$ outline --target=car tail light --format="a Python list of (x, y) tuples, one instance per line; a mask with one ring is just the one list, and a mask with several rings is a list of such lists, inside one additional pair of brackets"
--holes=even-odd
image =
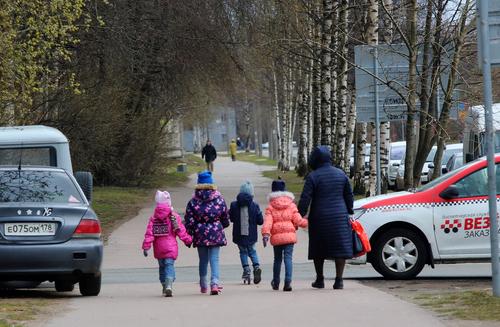
[(101, 227), (99, 221), (94, 219), (82, 219), (76, 229), (73, 236), (75, 237), (84, 238), (99, 238), (101, 235)]

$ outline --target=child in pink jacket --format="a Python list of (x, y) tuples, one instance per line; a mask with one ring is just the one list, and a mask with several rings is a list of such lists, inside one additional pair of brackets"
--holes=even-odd
[(264, 247), (266, 247), (269, 240), (273, 246), (274, 253), (273, 276), (271, 283), (273, 290), (278, 290), (280, 282), (280, 274), (282, 262), (284, 261), (285, 267), (285, 277), (283, 291), (287, 292), (292, 291), (291, 283), (292, 279), (293, 262), (292, 261), (294, 244), (297, 243), (296, 231), (299, 227), (306, 228), (309, 220), (302, 218), (294, 202), (294, 196), (291, 192), (286, 192), (286, 186), (284, 181), (279, 179), (272, 182), (272, 193), (268, 195), (269, 205), (266, 209), (262, 231)]
[(153, 215), (150, 219), (147, 227), (142, 247), (144, 256), (148, 257), (148, 251), (153, 245), (154, 253), (154, 257), (158, 260), (159, 266), (159, 278), (163, 288), (162, 294), (167, 297), (173, 297), (173, 292), (172, 288), (175, 278), (175, 269), (174, 265), (178, 255), (178, 246), (176, 237), (180, 238), (186, 246), (190, 247), (192, 242), (192, 237), (187, 233), (179, 215), (174, 211), (171, 205), (171, 198), (168, 192), (157, 191), (156, 196), (156, 207)]

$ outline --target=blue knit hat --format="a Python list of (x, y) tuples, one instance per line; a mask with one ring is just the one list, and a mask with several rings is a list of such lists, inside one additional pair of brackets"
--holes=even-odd
[(198, 174), (198, 184), (214, 184), (213, 178), (212, 177), (212, 173), (209, 171), (204, 171)]
[(247, 181), (241, 185), (240, 189), (240, 193), (248, 194), (249, 195), (254, 196), (254, 188), (251, 182), (249, 181)]
[(284, 181), (280, 178), (277, 179), (279, 180), (274, 180), (272, 183), (272, 192), (282, 192), (286, 190), (286, 185)]

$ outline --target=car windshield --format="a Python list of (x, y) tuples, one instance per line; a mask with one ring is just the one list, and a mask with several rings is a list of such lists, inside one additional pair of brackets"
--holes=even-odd
[(436, 152), (436, 147), (433, 147), (429, 153), (426, 159), (426, 162), (432, 162), (434, 159)]
[(6, 170), (0, 171), (0, 203), (21, 202), (65, 203), (80, 203), (84, 202), (77, 188), (67, 174), (63, 172), (51, 171), (21, 170)]
[(426, 191), (441, 183), (443, 181), (449, 178), (450, 178), (464, 169), (465, 169), (470, 166), (468, 165), (461, 167), (446, 174), (444, 174), (439, 177), (420, 187), (416, 189), (416, 192), (421, 192)]
[(395, 147), (392, 147), (391, 150), (390, 156), (390, 160), (400, 160), (402, 159), (405, 152), (406, 147), (404, 146), (399, 146)]
[(453, 155), (453, 154), (462, 152), (462, 149), (458, 148), (459, 149), (447, 149), (443, 154), (441, 163), (444, 165), (448, 162)]

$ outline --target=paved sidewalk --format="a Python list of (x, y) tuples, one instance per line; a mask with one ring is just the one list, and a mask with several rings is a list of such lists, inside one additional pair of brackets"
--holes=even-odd
[[(436, 317), (416, 306), (385, 293), (350, 280), (346, 282), (346, 290), (332, 291), (330, 282), (326, 290), (315, 290), (310, 288), (310, 281), (294, 280), (292, 293), (272, 291), (266, 279), (259, 285), (242, 285), (237, 267), (239, 260), (236, 246), (231, 243), (221, 251), (221, 273), (225, 277), (225, 269), (234, 272), (224, 282), (223, 295), (213, 296), (199, 294), (196, 275), (192, 276), (192, 282), (186, 282), (186, 276), (178, 277), (173, 298), (161, 298), (159, 282), (126, 283), (124, 274), (140, 274), (143, 268), (153, 268), (157, 265), (153, 258), (144, 258), (140, 249), (146, 222), (153, 208), (145, 208), (138, 216), (123, 225), (113, 233), (105, 250), (104, 273), (109, 275), (104, 280), (113, 280), (113, 275), (119, 276), (114, 282), (104, 283), (101, 295), (96, 298), (75, 297), (70, 300), (67, 308), (59, 313), (56, 318), (42, 325), (49, 327), (84, 326), (117, 326), (122, 327), (143, 325), (148, 326), (252, 326), (353, 326), (444, 326)], [(232, 201), (239, 189), (239, 185), (247, 178), (254, 183), (258, 201), (264, 210), (266, 203), (266, 196), (270, 190), (270, 180), (261, 177), (261, 167), (242, 162), (232, 162), (227, 158), (219, 158), (216, 162), (214, 177), (228, 203)], [(193, 275), (198, 261), (195, 250), (180, 246), (180, 255), (176, 265), (179, 273), (190, 271)], [(194, 179), (188, 187), (171, 190), (174, 207), (182, 213), (193, 191)], [(307, 260), (307, 233), (299, 231), (299, 243), (295, 246), (294, 262), (303, 267)], [(262, 264), (269, 265), (272, 261), (272, 248), (264, 249), (260, 243), (258, 249)], [(232, 231), (228, 230), (227, 235), (230, 241)]]

